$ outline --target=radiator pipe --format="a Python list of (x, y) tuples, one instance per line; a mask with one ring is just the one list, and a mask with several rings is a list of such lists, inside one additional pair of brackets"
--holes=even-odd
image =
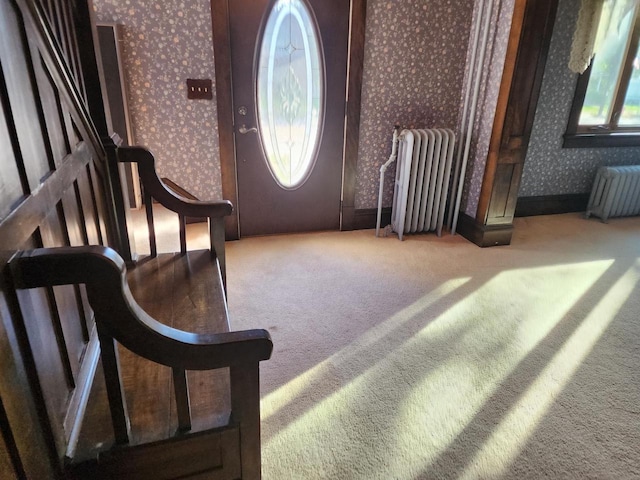
[(458, 185), (454, 215), (451, 230), (451, 235), (455, 234), (458, 220), (462, 193), (468, 159), (471, 140), (472, 137), (478, 98), (482, 77), (482, 72), (484, 65), (484, 58), (486, 53), (490, 22), (493, 11), (493, 0), (489, 0), (488, 11), (484, 23), (484, 29), (477, 71), (476, 81), (474, 85), (474, 90), (467, 129), (467, 133), (464, 152), (460, 171), (461, 173)]
[(383, 199), (384, 181), (385, 173), (388, 168), (397, 158), (398, 138), (400, 129), (400, 125), (395, 125), (393, 135), (392, 151), (390, 156), (387, 162), (383, 164), (380, 168), (380, 172), (379, 193), (377, 215), (376, 231), (375, 236), (379, 238), (379, 233), (381, 221), (382, 203)]
[[(475, 69), (473, 68), (469, 72), (466, 83), (463, 109), (459, 131), (458, 144), (454, 173), (454, 177), (452, 183), (452, 198), (456, 198), (458, 189), (459, 177), (461, 173), (461, 166), (463, 147), (466, 137), (466, 124), (468, 113), (469, 101), (471, 97), (471, 90), (476, 74)], [(476, 61), (476, 56), (480, 39), (480, 29), (482, 18), (482, 13), (484, 9), (485, 0), (480, 0), (479, 15), (474, 27), (470, 64), (474, 68)], [(451, 201), (449, 207), (447, 225), (453, 234), (453, 218), (455, 207), (455, 201)]]

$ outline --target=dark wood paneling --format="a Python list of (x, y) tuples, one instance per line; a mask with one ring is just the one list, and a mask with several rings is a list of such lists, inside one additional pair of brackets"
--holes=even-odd
[[(7, 216), (17, 201), (23, 196), (24, 192), (19, 169), (22, 168), (22, 158), (18, 151), (16, 155), (17, 141), (12, 140), (7, 124), (4, 111), (4, 105), (0, 103), (0, 145), (4, 146), (0, 150), (0, 165), (2, 169), (0, 176), (0, 221)], [(3, 99), (5, 98), (6, 92), (3, 87), (2, 71), (0, 68), (0, 93), (3, 93)]]
[[(15, 311), (14, 297), (10, 285), (6, 282), (7, 273), (5, 268), (0, 276), (0, 373), (0, 392), (8, 424), (3, 427), (10, 430), (14, 445), (20, 458), (14, 460), (14, 464), (20, 464), (24, 470), (26, 479), (54, 479), (54, 468), (57, 458), (52, 434), (47, 422), (45, 413), (36, 406), (41, 398), (39, 391), (33, 390), (29, 368), (32, 364), (32, 358), (24, 358), (20, 350), (20, 340), (26, 341), (26, 337), (22, 336), (19, 322), (17, 331), (14, 322), (21, 317), (20, 312)], [(3, 265), (8, 260), (4, 257)]]
[(26, 476), (22, 462), (19, 456), (13, 435), (11, 431), (2, 400), (0, 395), (0, 475), (3, 479), (10, 480), (16, 480), (20, 477), (24, 478)]
[(61, 31), (60, 18), (57, 12), (57, 2), (54, 0), (39, 0), (39, 2), (42, 6), (46, 13), (47, 20), (56, 39), (57, 44), (60, 45)]
[(99, 241), (97, 243), (103, 245), (108, 244), (113, 245), (113, 244), (107, 234), (107, 222), (103, 212), (107, 211), (106, 203), (106, 194), (103, 186), (107, 181), (103, 178), (99, 177), (95, 163), (93, 162), (88, 164), (88, 177), (92, 199), (91, 205), (92, 204), (94, 211), (94, 217), (96, 220), (96, 225)]
[(489, 207), (488, 221), (492, 221), (497, 219), (501, 219), (505, 217), (505, 213), (507, 200), (513, 175), (513, 164), (499, 164), (496, 169), (494, 180), (494, 186)]
[(576, 212), (585, 212), (586, 210), (590, 193), (584, 193), (582, 194), (570, 194), (543, 196), (538, 196), (522, 197), (518, 198), (515, 214), (516, 217), (522, 217), (540, 215), (558, 214)]
[[(81, 178), (77, 178), (74, 184), (74, 192), (75, 202), (79, 216), (78, 223), (82, 238), (82, 245), (89, 245), (88, 233), (86, 223), (82, 198), (82, 191), (79, 183)], [(69, 196), (67, 193), (67, 199)]]
[(499, 163), (496, 168), (495, 182), (487, 219), (487, 225), (511, 223), (513, 220), (522, 171), (523, 163)]
[[(53, 287), (55, 304), (57, 308), (54, 312), (53, 319), (57, 334), (61, 352), (62, 361), (69, 364), (72, 375), (70, 385), (73, 389), (80, 367), (80, 360), (86, 344), (86, 336), (83, 330), (85, 320), (78, 310), (78, 304), (79, 300), (76, 296), (76, 289), (71, 286)], [(48, 248), (53, 247), (68, 246), (69, 242), (67, 228), (63, 210), (62, 203), (58, 203), (57, 208), (52, 211), (42, 224), (40, 228), (43, 246)]]
[[(106, 238), (106, 203), (98, 175), (103, 152), (71, 71), (78, 71), (80, 64), (73, 56), (74, 35), (72, 17), (75, 1), (42, 2), (49, 18), (53, 19), (53, 30), (44, 19), (44, 11), (35, 0), (0, 1), (0, 141), (4, 147), (0, 156), (0, 258), (0, 398), (7, 415), (0, 413), (3, 439), (11, 454), (12, 464), (23, 469), (20, 478), (53, 478), (58, 474), (69, 439), (71, 422), (67, 422), (70, 408), (77, 408), (76, 387), (84, 370), (82, 362), (91, 326), (91, 312), (86, 309), (86, 296), (80, 287), (69, 287), (15, 292), (6, 263), (15, 251), (46, 245), (52, 246), (87, 243), (90, 235), (85, 224), (84, 198), (96, 241)], [(61, 44), (67, 53), (66, 63), (52, 40), (54, 30), (61, 38)], [(85, 174), (84, 182), (77, 176)]]
[[(546, 39), (540, 33), (549, 19), (541, 11), (535, 14), (525, 11), (525, 16), (520, 38), (516, 63), (516, 68), (513, 74), (510, 97), (506, 113), (502, 138), (502, 150), (514, 150), (520, 155), (526, 152), (526, 144), (528, 143), (537, 104), (537, 96), (533, 96), (527, 93), (535, 91), (541, 79), (546, 57), (539, 54)], [(523, 156), (520, 160), (524, 160)]]
[[(104, 157), (104, 151), (94, 124), (100, 125), (101, 117), (98, 110), (93, 118), (89, 117), (89, 112), (84, 99), (65, 59), (60, 53), (60, 49), (55, 47), (57, 41), (46, 19), (43, 11), (34, 0), (15, 0), (27, 19), (27, 24), (29, 28), (30, 40), (36, 43), (45, 65), (59, 90), (60, 96), (70, 117), (79, 141), (85, 141), (99, 168), (102, 169), (102, 161)], [(77, 29), (83, 32), (87, 30), (91, 31), (89, 6), (86, 2), (82, 1), (76, 5)], [(83, 73), (86, 77), (86, 83), (94, 85), (99, 89), (100, 81), (96, 68), (86, 67), (83, 60)], [(90, 33), (87, 39), (83, 36), (80, 40), (82, 51), (86, 51), (88, 57), (93, 56), (93, 40)]]
[(346, 109), (346, 121), (342, 201), (341, 212), (341, 230), (350, 230), (356, 228), (355, 207), (357, 169), (361, 104), (361, 94), (364, 59), (366, 8), (367, 4), (366, 0), (352, 0), (351, 5), (352, 11), (348, 77), (348, 99)]
[(0, 225), (0, 250), (12, 251), (22, 247), (29, 239), (39, 226), (50, 213), (50, 209), (55, 207), (60, 200), (64, 191), (73, 187), (76, 178), (80, 169), (85, 168), (90, 160), (88, 153), (83, 144), (73, 155), (69, 155), (63, 165), (59, 168), (35, 191), (16, 207), (13, 211)]
[(65, 110), (63, 113), (63, 117), (65, 128), (67, 135), (68, 142), (71, 148), (75, 147), (81, 140), (81, 138), (77, 128), (69, 112)]
[(75, 33), (74, 22), (74, 13), (75, 7), (78, 2), (74, 0), (47, 0), (44, 2), (40, 2), (45, 12), (50, 25), (53, 27), (52, 32), (56, 42), (73, 77), (80, 90), (84, 93), (84, 86), (82, 83), (82, 70), (79, 59), (79, 54), (78, 45)]
[[(74, 188), (66, 191), (62, 199), (63, 214), (68, 238), (67, 243), (71, 246), (80, 246), (88, 244), (83, 216), (80, 207), (79, 188), (76, 180)], [(74, 289), (80, 317), (84, 319), (80, 326), (82, 330), (85, 343), (89, 340), (89, 334), (93, 325), (92, 322), (92, 312), (86, 294), (86, 290), (84, 286), (76, 286)]]
[[(84, 99), (87, 100), (85, 81), (83, 74), (83, 69), (80, 57), (80, 51), (78, 43), (78, 37), (75, 33), (76, 30), (75, 25), (76, 22), (75, 9), (78, 2), (72, 2), (61, 0), (67, 11), (66, 21), (67, 20), (70, 31), (72, 32), (70, 36), (70, 49), (72, 53), (72, 59), (74, 67), (76, 80), (79, 88)], [(91, 2), (86, 2), (91, 5)]]
[(65, 127), (62, 106), (57, 90), (52, 79), (44, 67), (40, 56), (36, 48), (32, 46), (32, 53), (33, 57), (39, 60), (34, 62), (37, 83), (38, 83), (46, 124), (53, 157), (54, 165), (58, 166), (61, 162), (71, 151)]
[(63, 422), (71, 390), (68, 385), (68, 375), (62, 362), (51, 312), (51, 307), (46, 289), (35, 289), (27, 291), (18, 291), (18, 298), (28, 342), (28, 348), (32, 352), (38, 383), (43, 395), (44, 404), (46, 408), (47, 422), (53, 433), (55, 442), (55, 449), (58, 456), (62, 455), (66, 446), (66, 437), (64, 433)]
[(72, 3), (77, 3), (63, 0), (56, 0), (57, 10), (60, 20), (63, 35), (61, 39), (67, 63), (82, 94), (84, 95), (81, 71), (78, 61), (78, 54), (75, 42), (74, 23), (72, 13)]
[[(51, 154), (45, 143), (46, 134), (41, 123), (43, 116), (40, 110), (40, 106), (36, 101), (37, 97), (37, 90), (34, 84), (29, 49), (26, 43), (26, 36), (20, 14), (11, 2), (0, 2), (0, 29), (3, 33), (0, 45), (0, 62), (3, 67), (3, 73), (9, 100), (5, 106), (5, 113), (7, 120), (11, 119), (10, 128), (15, 129), (30, 189), (35, 189), (45, 175), (49, 172), (52, 161)], [(6, 110), (7, 106), (11, 109), (10, 113)]]
[(102, 244), (102, 239), (98, 217), (98, 211), (94, 200), (93, 187), (90, 175), (90, 170), (87, 165), (77, 178), (76, 183), (78, 186), (77, 194), (80, 198), (80, 205), (82, 214), (84, 219), (83, 225), (87, 236), (88, 244), (95, 245)]
[(69, 189), (65, 191), (61, 199), (62, 213), (64, 217), (64, 227), (66, 231), (66, 235), (67, 239), (65, 243), (71, 246), (81, 246), (87, 244), (83, 226), (84, 221), (79, 210), (78, 199), (76, 195), (78, 185), (76, 180), (73, 185), (74, 188)]
[[(495, 226), (500, 229), (511, 225), (517, 204), (517, 196), (532, 128), (554, 23), (558, 0), (516, 0), (502, 78), (488, 154), (474, 227), (465, 229), (471, 235), (470, 239), (485, 238), (488, 230), (484, 227)], [(504, 237), (499, 237), (498, 243), (502, 242)], [(493, 242), (481, 240), (485, 244)]]
[(94, 46), (98, 44), (97, 31), (91, 26), (95, 24), (95, 14), (92, 0), (76, 2), (76, 20), (75, 24), (77, 41), (83, 46), (79, 53), (79, 61), (82, 66), (81, 82), (75, 82), (84, 85), (84, 94), (89, 110), (90, 117), (100, 138), (108, 138), (113, 130), (110, 124), (110, 119), (105, 110), (106, 88), (102, 71), (102, 64), (99, 50)]
[(66, 62), (72, 70), (71, 53), (69, 47), (69, 33), (65, 19), (64, 10), (60, 0), (52, 0), (52, 7), (51, 11), (53, 16), (56, 28), (56, 36), (57, 42), (64, 55)]

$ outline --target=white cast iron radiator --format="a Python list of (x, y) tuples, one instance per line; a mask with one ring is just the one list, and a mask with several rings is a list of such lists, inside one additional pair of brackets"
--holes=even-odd
[(453, 153), (455, 144), (455, 134), (450, 129), (427, 129), (425, 130), (403, 130), (398, 138), (396, 177), (391, 222), (393, 231), (397, 232), (401, 241), (404, 233), (436, 231), (438, 236), (441, 236), (449, 189)]
[(631, 216), (640, 214), (640, 165), (624, 166), (602, 167), (598, 170), (588, 204), (586, 214), (587, 219), (590, 215), (598, 216), (605, 223), (609, 217)]

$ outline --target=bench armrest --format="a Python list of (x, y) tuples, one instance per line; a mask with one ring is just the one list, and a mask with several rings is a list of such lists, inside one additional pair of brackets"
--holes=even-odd
[(211, 201), (203, 201), (186, 199), (176, 194), (166, 187), (158, 175), (155, 166), (155, 158), (149, 150), (138, 146), (118, 148), (118, 161), (137, 163), (140, 177), (145, 190), (149, 194), (161, 204), (167, 208), (181, 215), (191, 217), (207, 217), (212, 218), (228, 216), (233, 212), (232, 204), (229, 200)]
[(233, 209), (232, 203), (228, 200), (212, 201), (202, 201), (183, 198), (172, 191), (164, 184), (158, 175), (155, 166), (155, 159), (152, 153), (142, 146), (118, 147), (117, 154), (118, 162), (133, 162), (137, 164), (144, 191), (144, 198), (149, 236), (150, 253), (153, 258), (157, 255), (157, 248), (152, 203), (153, 198), (165, 207), (178, 214), (180, 226), (180, 250), (183, 255), (187, 252), (186, 230), (186, 217), (208, 217), (211, 252), (219, 261), (224, 286), (226, 287), (225, 235), (224, 218), (232, 213)]
[(111, 337), (133, 352), (152, 361), (174, 368), (186, 370), (204, 370), (243, 365), (269, 359), (272, 351), (272, 343), (269, 333), (265, 330), (234, 331), (215, 334), (196, 334), (172, 328), (157, 321), (147, 314), (136, 302), (132, 296), (127, 282), (125, 264), (122, 258), (111, 248), (98, 246), (40, 249), (21, 252), (10, 262), (17, 288), (29, 288), (73, 284), (85, 284), (91, 306), (94, 311), (100, 337)]

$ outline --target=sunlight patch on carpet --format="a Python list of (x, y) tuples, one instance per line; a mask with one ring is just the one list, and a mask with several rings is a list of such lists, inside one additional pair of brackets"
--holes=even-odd
[[(305, 478), (341, 478), (360, 479), (387, 478), (392, 471), (395, 478), (413, 479), (438, 458), (465, 428), (505, 379), (556, 325), (613, 263), (609, 260), (503, 271), (435, 318), (430, 318), (429, 306), (446, 290), (453, 291), (462, 284), (448, 283), (373, 329), (357, 341), (265, 398), (262, 403), (263, 419), (284, 408), (303, 390), (311, 405), (303, 414), (280, 425), (268, 424), (273, 433), (263, 444), (265, 458), (271, 459), (264, 468), (267, 479), (270, 471), (297, 471)], [(426, 325), (405, 341), (388, 350), (366, 348), (379, 339), (394, 334), (395, 327), (411, 317), (425, 317), (419, 324)], [(313, 398), (314, 383), (322, 381), (323, 369), (354, 370), (361, 372), (326, 397)], [(504, 433), (497, 433), (499, 441), (504, 441)]]
[(629, 297), (640, 279), (639, 263), (635, 263), (608, 291), (556, 354), (535, 381), (513, 407), (475, 457), (463, 478), (473, 479), (478, 477), (478, 470), (500, 476), (517, 456), (537, 427), (539, 423), (558, 396), (590, 353), (598, 341)]
[[(441, 343), (450, 349), (446, 355), (425, 352), (426, 359), (432, 357), (441, 365), (420, 381), (403, 401), (396, 421), (398, 425), (412, 425), (411, 429), (397, 432), (395, 450), (408, 452), (417, 441), (425, 447), (425, 467), (437, 458), (452, 442), (501, 385), (503, 381), (558, 323), (585, 293), (605, 272), (614, 262), (608, 260), (578, 264), (511, 270), (500, 273), (479, 290), (420, 332), (414, 342), (433, 343), (435, 339), (442, 338)], [(449, 341), (451, 329), (457, 332), (457, 341)], [(402, 469), (402, 461), (395, 462), (393, 469)]]
[(264, 420), (275, 414), (298, 397), (302, 391), (306, 390), (308, 386), (322, 377), (334, 362), (344, 363), (347, 357), (352, 356), (361, 350), (366, 348), (390, 334), (401, 324), (423, 312), (441, 298), (452, 293), (467, 283), (471, 279), (467, 277), (449, 280), (411, 305), (405, 308), (390, 318), (370, 329), (352, 344), (342, 349), (281, 387), (265, 396), (261, 401), (261, 418)]

